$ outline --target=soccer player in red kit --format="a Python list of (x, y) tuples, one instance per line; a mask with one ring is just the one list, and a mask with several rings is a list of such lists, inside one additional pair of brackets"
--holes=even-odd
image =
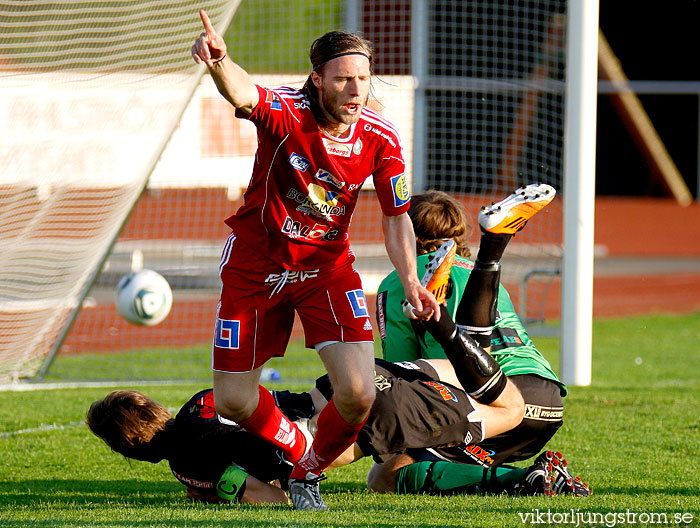
[[(359, 274), (352, 267), (354, 257), (349, 248), (348, 227), (363, 182), (371, 175), (383, 213), (382, 224), (387, 252), (401, 279), (408, 302), (417, 308), (417, 315), (439, 317), (439, 308), (434, 296), (421, 285), (416, 272), (415, 236), (407, 212), (410, 201), (400, 140), (392, 124), (367, 107), (371, 78), (372, 44), (356, 35), (340, 31), (328, 32), (313, 43), (309, 54), (313, 69), (301, 91), (287, 87), (273, 90), (254, 85), (247, 73), (229, 58), (224, 40), (215, 32), (204, 10), (199, 12), (205, 29), (191, 49), (195, 62), (206, 64), (221, 94), (236, 108), (237, 115), (257, 125), (258, 145), (252, 177), (239, 211), (225, 222), (233, 229), (224, 249), (220, 270), (223, 286), (217, 317), (213, 355), (213, 379), (216, 412), (279, 447), (295, 465), (289, 483), (290, 498), (297, 509), (326, 510), (318, 485), (323, 470), (355, 440), (374, 400), (374, 361), (372, 328)], [(269, 392), (259, 386), (260, 370), (270, 357), (283, 355), (291, 333), (295, 309), (303, 325), (307, 346), (316, 348), (330, 376), (335, 394), (318, 419), (318, 433), (309, 449), (303, 433), (280, 412)]]

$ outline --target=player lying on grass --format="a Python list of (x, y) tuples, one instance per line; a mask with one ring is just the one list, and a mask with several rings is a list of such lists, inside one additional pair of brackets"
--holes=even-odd
[[(213, 390), (197, 393), (173, 419), (167, 408), (136, 391), (116, 391), (91, 405), (86, 420), (89, 428), (115, 451), (127, 457), (155, 463), (167, 458), (175, 477), (188, 487), (188, 497), (210, 501), (216, 497), (247, 502), (287, 502), (283, 490), (267, 483), (277, 479), (285, 483), (291, 472), (282, 450), (258, 439), (233, 422), (217, 415), (214, 407)], [(373, 455), (379, 462), (386, 455), (404, 452), (408, 449), (471, 442), (473, 438), (480, 440), (513, 428), (522, 420), (524, 402), (515, 386), (501, 375), (497, 390), (485, 391), (491, 400), (488, 405), (479, 403), (454, 386), (438, 381), (442, 377), (459, 384), (448, 360), (423, 361), (401, 365), (376, 360), (374, 378), (376, 397), (366, 422), (360, 431), (356, 445), (350, 447), (334, 466), (343, 465), (365, 455)], [(275, 393), (275, 401), (290, 420), (313, 416), (316, 420), (333, 396), (328, 374), (317, 381), (318, 387), (307, 394)], [(488, 355), (482, 350), (464, 350), (482, 361), (489, 361)], [(494, 378), (494, 372), (484, 376), (474, 371), (474, 376), (488, 383)], [(473, 364), (462, 368), (473, 369)]]
[(250, 503), (264, 502), (275, 503), (287, 502), (287, 495), (280, 487), (279, 479), (287, 479), (293, 467), (285, 460), (281, 449), (266, 442), (217, 414), (214, 407), (213, 389), (197, 392), (173, 417), (167, 408), (138, 391), (126, 390), (113, 391), (104, 398), (93, 403), (87, 413), (86, 422), (93, 433), (102, 439), (114, 451), (128, 458), (154, 463), (167, 459), (173, 475), (186, 486), (188, 498), (212, 502), (228, 500)]
[[(468, 446), (433, 449), (403, 454), (385, 464), (373, 466), (368, 477), (368, 484), (374, 491), (406, 493), (442, 493), (506, 489), (523, 477), (524, 469), (500, 467), (502, 463), (528, 459), (540, 451), (562, 424), (563, 410), (562, 396), (566, 396), (566, 388), (557, 378), (547, 361), (533, 344), (515, 312), (508, 293), (500, 283), (500, 260), (511, 238), (534, 215), (554, 199), (555, 190), (547, 185), (533, 184), (522, 188), (501, 202), (482, 209), (479, 218), (481, 241), (476, 261), (471, 263), (467, 239), (471, 229), (458, 202), (444, 192), (432, 191), (414, 196), (409, 212), (416, 234), (419, 271), (427, 268), (426, 277), (432, 277), (428, 287), (441, 301), (446, 300), (440, 322), (456, 321), (458, 327), (448, 326), (442, 332), (440, 323), (407, 318), (401, 286), (393, 272), (379, 286), (377, 300), (377, 315), (385, 360), (402, 361), (429, 358), (460, 357), (461, 342), (473, 339), (490, 352), (505, 374), (520, 390), (525, 402), (525, 415), (521, 423), (513, 429)], [(546, 491), (550, 493), (573, 492), (586, 495), (588, 491), (579, 481), (568, 483), (562, 476)], [(566, 462), (559, 453), (546, 452), (534, 464), (546, 467), (564, 467)], [(469, 390), (469, 380), (462, 380)]]
[[(219, 416), (213, 406), (213, 390), (207, 389), (196, 394), (182, 407), (175, 417), (161, 404), (136, 391), (115, 391), (90, 406), (86, 420), (90, 429), (114, 450), (128, 458), (155, 463), (167, 459), (175, 477), (186, 486), (188, 498), (210, 502), (237, 501), (244, 503), (287, 503), (284, 489), (292, 469), (280, 449), (261, 441), (238, 425)], [(454, 371), (447, 360), (424, 360), (396, 364), (377, 359), (375, 366), (377, 397), (367, 422), (361, 430), (356, 444), (333, 463), (332, 467), (339, 467), (371, 454), (377, 462), (382, 462), (403, 451), (433, 445), (460, 444), (510, 428), (517, 424), (523, 414), (512, 411), (523, 403), (511, 386), (491, 407), (478, 404), (450, 381), (458, 385)], [(304, 417), (317, 417), (333, 395), (328, 376), (317, 379), (317, 386), (308, 393), (272, 392), (275, 400), (291, 421), (304, 425)], [(568, 480), (572, 478), (565, 467), (550, 469), (537, 463), (509, 487), (503, 487), (507, 492), (523, 494), (545, 493), (550, 475)]]
[[(228, 500), (246, 502), (288, 502), (284, 490), (292, 468), (280, 449), (260, 440), (235, 423), (218, 415), (214, 409), (213, 390), (207, 389), (196, 394), (180, 410), (175, 419), (163, 405), (136, 391), (115, 391), (90, 406), (86, 419), (89, 428), (115, 451), (129, 458), (155, 463), (167, 459), (175, 477), (187, 487), (188, 497), (207, 501)], [(458, 388), (439, 381), (440, 377), (458, 383), (448, 360), (420, 361), (416, 363), (394, 364), (377, 359), (375, 366), (376, 399), (367, 421), (360, 432), (357, 441), (332, 466), (339, 467), (369, 454), (381, 462), (389, 455), (423, 447), (462, 443), (484, 438), (512, 428), (522, 419), (522, 399), (514, 385), (509, 382), (490, 405), (479, 404)], [(276, 403), (290, 420), (294, 420), (304, 430), (304, 417), (316, 420), (333, 396), (328, 374), (317, 380), (317, 386), (308, 393), (273, 392)]]
[[(474, 456), (488, 457), (489, 453), (477, 451), (484, 440), (501, 435), (508, 424), (518, 424), (518, 420), (500, 420), (484, 410), (484, 406), (474, 401), (462, 388), (456, 372), (448, 361), (441, 359), (427, 359), (410, 362), (390, 363), (376, 358), (375, 363), (377, 398), (365, 426), (361, 431), (353, 448), (349, 449), (332, 464), (331, 468), (341, 467), (370, 454), (376, 462), (368, 476), (369, 489), (382, 492), (442, 494), (469, 493), (506, 493), (515, 495), (558, 494), (590, 495), (589, 487), (569, 472), (566, 461), (559, 452), (544, 451), (529, 468), (504, 467), (492, 468), (493, 480), (485, 485), (482, 481), (482, 468), (471, 465)], [(431, 452), (447, 451), (455, 462), (434, 460), (427, 465), (413, 464), (413, 456), (425, 450), (414, 446), (432, 444)], [(332, 396), (332, 388), (326, 376), (317, 380), (316, 389), (310, 391), (316, 409), (322, 408)], [(474, 434), (476, 428), (472, 425), (462, 437), (462, 427), (477, 420), (481, 421), (482, 442)], [(399, 469), (417, 466), (402, 481), (402, 486), (397, 486)], [(520, 399), (507, 397), (502, 403), (512, 410)], [(469, 414), (458, 414), (462, 405)], [(476, 412), (469, 412), (468, 406), (475, 408)], [(393, 477), (393, 482), (387, 487), (387, 481)], [(473, 469), (479, 469), (476, 479)], [(411, 475), (414, 481), (406, 482)]]
[[(114, 391), (105, 398), (93, 403), (88, 412), (86, 421), (92, 431), (116, 451), (127, 457), (155, 463), (167, 458), (173, 473), (187, 488), (188, 498), (209, 501), (228, 500), (252, 503), (261, 502), (286, 503), (287, 498), (283, 490), (292, 468), (279, 449), (261, 441), (236, 424), (217, 415), (213, 405), (213, 392), (209, 389), (194, 395), (174, 418), (162, 405), (136, 391)], [(459, 387), (458, 377), (448, 360), (424, 360), (396, 364), (377, 359), (375, 363), (375, 383), (377, 394), (367, 421), (360, 432), (356, 443), (333, 463), (333, 467), (341, 466), (370, 454), (378, 463), (411, 449), (445, 445), (464, 445), (499, 434), (516, 426), (522, 418), (522, 398), (512, 382), (503, 383), (503, 389), (489, 405), (479, 404)], [(300, 418), (317, 417), (333, 395), (328, 375), (317, 379), (317, 387), (306, 393), (273, 392), (274, 399), (289, 419), (301, 424)], [(556, 474), (536, 465), (507, 491), (515, 493), (544, 493), (548, 485), (548, 476)], [(555, 468), (563, 478), (572, 479), (566, 468)]]

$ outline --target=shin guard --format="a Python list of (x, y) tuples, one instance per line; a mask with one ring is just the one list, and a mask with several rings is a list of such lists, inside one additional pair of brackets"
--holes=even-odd
[(481, 348), (474, 338), (469, 335), (467, 329), (454, 325), (445, 306), (441, 304), (441, 317), (438, 323), (433, 318), (420, 322), (425, 328), (442, 346), (455, 371), (457, 377), (466, 392), (476, 400), (484, 404), (490, 404), (502, 393), (506, 385), (507, 379), (499, 365), (490, 354)]
[(489, 404), (496, 400), (506, 387), (507, 378), (503, 373), (499, 365), (490, 354), (481, 348), (478, 344), (464, 329), (457, 327), (457, 331), (451, 340), (443, 345), (446, 355), (452, 364), (458, 379), (467, 393), (480, 403)]

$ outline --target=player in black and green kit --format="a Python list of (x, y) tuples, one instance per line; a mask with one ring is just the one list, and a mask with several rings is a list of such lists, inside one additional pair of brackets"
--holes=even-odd
[[(174, 418), (166, 407), (138, 391), (118, 390), (93, 403), (87, 413), (86, 422), (91, 430), (113, 450), (128, 458), (156, 463), (167, 459), (174, 476), (186, 486), (188, 498), (209, 502), (286, 503), (288, 498), (284, 492), (292, 467), (280, 449), (260, 440), (236, 423), (219, 416), (214, 407), (213, 389), (205, 389), (192, 396)], [(448, 445), (465, 445), (475, 439), (481, 440), (515, 427), (522, 417), (523, 402), (517, 389), (511, 385), (489, 406), (478, 403), (452, 382), (455, 375), (449, 360), (440, 360), (394, 363), (375, 358), (374, 382), (377, 394), (369, 415), (354, 444), (331, 465), (336, 468), (369, 455), (379, 464), (409, 449)], [(277, 406), (307, 434), (311, 434), (320, 413), (332, 399), (333, 389), (328, 374), (316, 380), (316, 387), (306, 393), (292, 393), (288, 391), (270, 391)], [(530, 488), (540, 493), (545, 489), (545, 478), (538, 478)]]
[[(281, 450), (251, 434), (236, 423), (219, 416), (214, 407), (213, 389), (205, 389), (193, 395), (174, 418), (166, 407), (140, 392), (131, 390), (116, 390), (92, 404), (87, 413), (86, 422), (92, 432), (103, 440), (113, 450), (128, 458), (154, 463), (167, 459), (174, 476), (186, 487), (188, 498), (208, 502), (229, 501), (247, 503), (287, 503), (287, 497), (283, 489), (293, 467), (286, 461)], [(284, 410), (290, 420), (298, 420), (294, 404), (298, 401), (305, 401), (303, 394), (285, 398)], [(278, 485), (269, 484), (276, 480)]]
[[(502, 463), (528, 459), (539, 452), (562, 424), (563, 410), (562, 397), (566, 395), (566, 389), (529, 337), (515, 311), (507, 291), (500, 283), (500, 260), (510, 239), (537, 212), (552, 201), (555, 190), (548, 185), (534, 184), (520, 189), (503, 201), (482, 209), (479, 219), (482, 234), (477, 259), (472, 263), (466, 241), (469, 228), (460, 204), (446, 193), (431, 191), (414, 196), (409, 214), (416, 232), (419, 276), (435, 260), (438, 249), (448, 241), (454, 241), (457, 255), (448, 274), (449, 280), (442, 286), (445, 299), (443, 310), (457, 325), (458, 330), (451, 339), (436, 340), (427, 329), (435, 324), (407, 317), (402, 287), (394, 271), (379, 286), (377, 298), (377, 316), (384, 358), (390, 361), (410, 361), (422, 358), (446, 358), (459, 333), (466, 334), (491, 353), (505, 375), (519, 388), (525, 402), (525, 418), (516, 428), (464, 449), (446, 448), (426, 450), (399, 456), (390, 463), (373, 467), (368, 479), (371, 488), (380, 491), (443, 493), (508, 489), (526, 473), (524, 469), (499, 467)], [(546, 452), (541, 456), (543, 465), (564, 462), (559, 453)]]

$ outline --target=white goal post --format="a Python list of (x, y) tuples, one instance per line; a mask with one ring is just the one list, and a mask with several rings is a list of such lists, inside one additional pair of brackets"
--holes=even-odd
[(592, 340), (595, 186), (597, 92), (599, 0), (569, 0), (569, 12), (568, 73), (567, 77), (566, 172), (564, 207), (564, 242), (561, 341), (560, 348), (562, 382), (572, 385), (590, 385), (592, 378)]

